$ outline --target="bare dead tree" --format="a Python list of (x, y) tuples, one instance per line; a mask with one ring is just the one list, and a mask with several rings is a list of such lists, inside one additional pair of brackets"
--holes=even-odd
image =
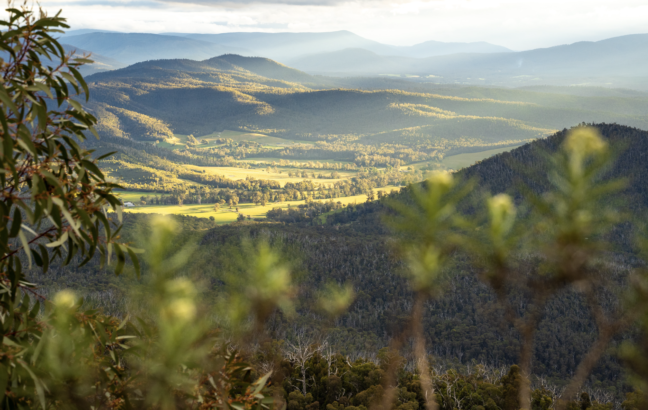
[(307, 362), (316, 354), (322, 351), (322, 346), (319, 344), (313, 343), (313, 341), (306, 338), (300, 334), (297, 338), (296, 343), (287, 342), (287, 347), (284, 351), (285, 357), (292, 363), (297, 366), (300, 370), (301, 379), (296, 380), (301, 383), (301, 391), (304, 396), (307, 394)]

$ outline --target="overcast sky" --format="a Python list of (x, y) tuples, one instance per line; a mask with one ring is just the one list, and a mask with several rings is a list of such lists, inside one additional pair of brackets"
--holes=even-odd
[(168, 32), (216, 33), (242, 31), (292, 32), (348, 30), (367, 38), (393, 45), (410, 45), (430, 40), (445, 41), (486, 41), (519, 50), (551, 46), (585, 40), (597, 40), (622, 35), (648, 32), (648, 0), (344, 0), (86, 0), (41, 0), (41, 5), (48, 11), (62, 10), (74, 29), (87, 28), (134, 32), (164, 33)]

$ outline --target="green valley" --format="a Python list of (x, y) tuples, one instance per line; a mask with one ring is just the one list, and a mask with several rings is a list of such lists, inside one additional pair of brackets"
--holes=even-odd
[(564, 88), (522, 90), (441, 85), (386, 78), (333, 78), (309, 75), (268, 59), (225, 55), (204, 61), (180, 60), (161, 60), (138, 63), (123, 69), (95, 74), (88, 78), (92, 95), (89, 107), (99, 119), (97, 129), (102, 139), (92, 144), (101, 152), (118, 151), (117, 155), (103, 161), (106, 171), (127, 189), (144, 191), (151, 195), (168, 194), (158, 202), (168, 205), (216, 203), (220, 201), (263, 205), (287, 201), (326, 200), (369, 195), (369, 191), (423, 180), (428, 172), (441, 169), (458, 170), (495, 154), (548, 135), (559, 129), (590, 120), (617, 122), (648, 128), (648, 121), (643, 114), (648, 107), (648, 97), (642, 94), (607, 93), (601, 90), (589, 89), (589, 98), (582, 98)]

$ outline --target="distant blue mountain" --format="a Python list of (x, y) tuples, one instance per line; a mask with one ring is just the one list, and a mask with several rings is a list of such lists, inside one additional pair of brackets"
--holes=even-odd
[(107, 33), (115, 33), (115, 31), (106, 30), (94, 29), (78, 29), (74, 30), (70, 30), (66, 31), (64, 35), (61, 37), (81, 35), (98, 32)]
[(477, 53), (510, 52), (507, 48), (483, 42), (471, 43), (447, 43), (430, 41), (407, 47), (388, 45), (367, 39), (348, 31), (342, 31), (318, 33), (275, 33), (245, 32), (214, 34), (172, 33), (156, 34), (134, 33), (124, 33), (87, 29), (68, 31), (61, 39), (65, 42), (83, 48), (88, 49), (129, 64), (152, 59), (185, 58), (200, 60), (227, 53), (234, 53), (247, 56), (256, 56), (268, 58), (287, 64), (305, 56), (338, 51), (351, 48), (367, 50), (382, 56), (395, 56), (420, 58), (464, 52)]
[(495, 80), (500, 83), (507, 82), (512, 85), (520, 79), (526, 78), (525, 83), (536, 80), (536, 84), (559, 84), (578, 83), (580, 79), (586, 82), (593, 78), (603, 79), (608, 78), (633, 77), (648, 79), (648, 34), (637, 34), (613, 38), (596, 42), (584, 42), (519, 52), (491, 53), (460, 53), (436, 56), (427, 58), (412, 58), (393, 56), (381, 56), (371, 50), (354, 48), (307, 56), (290, 62), (292, 67), (313, 74), (347, 76), (391, 74), (400, 75), (414, 75), (422, 77), (444, 77), (474, 83)]
[(130, 64), (150, 60), (182, 58), (196, 60), (205, 60), (222, 54), (233, 53), (245, 55), (249, 54), (248, 50), (234, 47), (223, 46), (209, 42), (197, 40), (186, 37), (139, 33), (91, 32), (84, 34), (69, 36), (65, 36), (61, 38), (64, 43), (108, 57), (126, 64)]
[(475, 43), (447, 43), (431, 41), (407, 47), (387, 45), (364, 38), (348, 31), (338, 31), (334, 32), (314, 33), (257, 33), (189, 34), (183, 34), (187, 37), (233, 47), (241, 47), (252, 51), (259, 55), (287, 63), (307, 55), (338, 51), (350, 48), (364, 49), (382, 56), (426, 57), (463, 52), (483, 53), (502, 52), (510, 52), (507, 48), (483, 42)]

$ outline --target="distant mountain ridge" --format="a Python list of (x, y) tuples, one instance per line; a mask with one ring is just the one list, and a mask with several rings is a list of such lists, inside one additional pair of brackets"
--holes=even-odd
[(447, 82), (457, 81), (480, 84), (515, 85), (549, 84), (564, 85), (576, 84), (589, 81), (594, 85), (601, 85), (596, 83), (610, 79), (623, 86), (619, 79), (625, 77), (626, 82), (643, 84), (644, 88), (648, 87), (648, 34), (638, 34), (618, 37), (595, 42), (584, 42), (519, 52), (479, 54), (475, 53), (463, 53), (438, 56), (422, 59), (416, 59), (393, 56), (382, 56), (365, 49), (349, 49), (316, 55), (307, 56), (292, 62), (291, 66), (313, 74), (348, 76), (392, 74), (417, 76), (426, 78), (441, 77)]
[(121, 69), (92, 76), (91, 80), (108, 80), (112, 78), (140, 78), (146, 80), (180, 78), (187, 79), (191, 77), (200, 78), (205, 81), (204, 74), (231, 73), (239, 74), (243, 76), (251, 74), (269, 79), (283, 81), (291, 83), (311, 83), (322, 82), (311, 75), (284, 65), (269, 59), (258, 57), (245, 57), (234, 54), (225, 54), (220, 56), (201, 61), (196, 61), (188, 59), (170, 59), (154, 60), (137, 63)]
[(404, 57), (426, 57), (463, 52), (483, 53), (500, 52), (511, 52), (507, 48), (483, 42), (469, 43), (447, 43), (431, 41), (405, 47), (388, 45), (364, 38), (348, 31), (316, 33), (258, 33), (250, 32), (214, 34), (169, 33), (165, 34), (123, 33), (85, 29), (71, 31), (63, 37), (63, 41), (78, 47), (88, 49), (129, 64), (148, 60), (159, 59), (188, 58), (196, 60), (202, 60), (226, 53), (265, 57), (288, 64), (292, 61), (307, 55), (337, 51), (349, 48), (362, 48), (380, 55), (392, 55)]
[[(204, 136), (219, 130), (254, 130), (283, 139), (318, 141), (341, 138), (358, 144), (382, 146), (386, 144), (422, 146), (429, 155), (439, 155), (469, 148), (484, 150), (494, 145), (512, 145), (547, 135), (555, 130), (584, 121), (598, 120), (647, 127), (648, 98), (578, 98), (531, 92), (483, 88), (479, 89), (435, 88), (425, 84), (376, 79), (380, 87), (374, 87), (361, 78), (355, 86), (353, 80), (313, 76), (268, 59), (228, 55), (201, 61), (183, 59), (147, 61), (117, 70), (95, 74), (87, 78), (92, 94), (91, 105), (100, 120), (101, 132), (112, 136), (129, 135), (135, 139), (142, 137), (165, 140), (172, 134)], [(421, 147), (406, 154), (419, 155)], [(396, 89), (400, 83), (405, 89)]]
[(249, 54), (248, 50), (220, 45), (184, 37), (139, 33), (94, 32), (90, 33), (72, 36), (63, 36), (62, 42), (79, 48), (88, 50), (124, 63), (129, 64), (150, 60), (169, 59), (184, 59), (202, 60), (228, 53)]
[(411, 81), (453, 84), (470, 84), (515, 87), (541, 85), (563, 86), (584, 85), (648, 90), (648, 34), (627, 35), (595, 42), (583, 42), (518, 52), (484, 42), (466, 43), (448, 43), (429, 41), (407, 47), (387, 45), (364, 38), (348, 31), (317, 33), (263, 33), (179, 34), (169, 35), (134, 33), (94, 32), (81, 30), (62, 37), (63, 42), (77, 48), (88, 50), (126, 65), (149, 60), (174, 59), (187, 59), (202, 61), (226, 54), (268, 58), (310, 74), (342, 77), (375, 76), (384, 75), (406, 77)]
[(468, 43), (447, 43), (435, 41), (428, 41), (412, 46), (398, 46), (388, 45), (364, 38), (344, 29), (343, 31), (316, 33), (235, 33), (213, 34), (186, 34), (187, 37), (255, 51), (266, 57), (290, 64), (295, 59), (307, 55), (337, 51), (350, 48), (362, 48), (380, 55), (389, 56), (414, 57), (418, 58), (465, 52), (481, 53), (504, 52), (510, 52), (510, 50), (504, 47), (484, 42)]

